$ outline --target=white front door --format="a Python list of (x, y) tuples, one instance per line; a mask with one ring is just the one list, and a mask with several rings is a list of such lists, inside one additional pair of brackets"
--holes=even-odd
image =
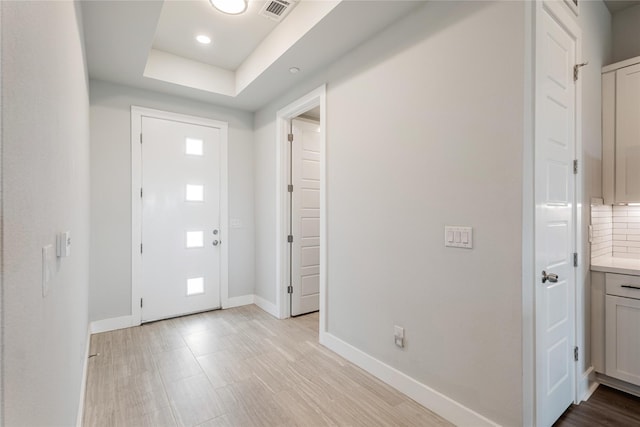
[(220, 206), (220, 189), (221, 131), (217, 128), (143, 116), (142, 121), (142, 266), (142, 321), (149, 321), (212, 309), (220, 308), (221, 253)]
[[(573, 256), (575, 245), (575, 179), (573, 162), (575, 158), (576, 136), (576, 85), (573, 78), (573, 66), (576, 62), (577, 35), (571, 33), (561, 25), (544, 3), (539, 9), (537, 33), (536, 74), (535, 201), (535, 258), (536, 278), (535, 282), (536, 354), (536, 413), (538, 426), (551, 426), (574, 400), (575, 378), (574, 345), (575, 341), (575, 270), (573, 264)], [(549, 276), (543, 280), (543, 271)]]
[(293, 119), (292, 124), (294, 139), (292, 143), (292, 180), (293, 184), (291, 226), (293, 238), (292, 247), (292, 272), (291, 315), (294, 316), (319, 310), (320, 260), (320, 141), (319, 124), (297, 119)]

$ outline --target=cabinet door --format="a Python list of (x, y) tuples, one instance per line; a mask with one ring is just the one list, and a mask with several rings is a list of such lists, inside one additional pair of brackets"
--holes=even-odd
[(613, 71), (602, 74), (602, 191), (605, 205), (613, 205), (615, 201), (615, 127), (616, 118), (615, 114), (616, 110), (615, 104), (616, 100), (616, 72)]
[(617, 203), (628, 202), (640, 202), (640, 64), (616, 70), (616, 169), (615, 198)]
[(640, 300), (607, 295), (606, 300), (606, 375), (635, 384), (640, 385)]

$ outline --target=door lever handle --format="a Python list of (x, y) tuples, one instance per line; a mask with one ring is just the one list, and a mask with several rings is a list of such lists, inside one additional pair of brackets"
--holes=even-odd
[(553, 273), (546, 273), (546, 271), (543, 271), (542, 274), (542, 282), (543, 284), (547, 282), (548, 281), (552, 283), (556, 283), (558, 280), (558, 275)]

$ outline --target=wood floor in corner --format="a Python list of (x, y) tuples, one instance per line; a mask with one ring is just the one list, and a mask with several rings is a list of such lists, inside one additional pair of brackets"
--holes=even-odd
[(583, 427), (600, 426), (625, 427), (640, 426), (640, 398), (634, 396), (605, 386), (601, 385), (592, 396), (588, 400), (577, 405), (572, 405), (560, 418), (554, 425), (554, 427)]
[(90, 358), (85, 403), (84, 427), (111, 426), (200, 426), (204, 427), (227, 426), (451, 426), (450, 423), (318, 344), (318, 313), (285, 320), (276, 320), (253, 305), (237, 308), (198, 314), (95, 335), (91, 338), (91, 353), (100, 355)]

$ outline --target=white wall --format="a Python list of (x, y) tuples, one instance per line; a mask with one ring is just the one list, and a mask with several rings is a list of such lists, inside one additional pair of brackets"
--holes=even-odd
[(613, 53), (612, 62), (616, 62), (638, 56), (640, 56), (640, 5), (620, 11), (613, 16)]
[[(78, 4), (71, 2), (2, 2), (2, 81), (3, 163), (2, 167), (3, 203), (3, 243), (4, 340), (3, 344), (5, 426), (75, 425), (80, 397), (82, 372), (85, 360), (88, 320), (89, 240), (89, 118), (88, 87), (82, 40), (82, 24)], [(43, 299), (41, 283), (41, 247), (55, 243), (55, 233), (70, 230), (72, 241), (71, 256), (57, 262), (48, 296)]]
[[(257, 221), (257, 293), (273, 302), (272, 235), (275, 111), (326, 79), (327, 83), (328, 227), (328, 332), (502, 425), (521, 424), (522, 398), (521, 311), (522, 191), (521, 173), (524, 125), (524, 4), (519, 2), (432, 2), (354, 51), (309, 82), (256, 114), (256, 211), (268, 213)], [(444, 224), (474, 226), (474, 250), (445, 248), (443, 244)], [(404, 325), (408, 343), (404, 351), (393, 347), (393, 325)]]
[[(522, 423), (523, 403), (521, 332), (522, 217), (522, 160), (526, 143), (525, 100), (525, 13), (523, 3), (434, 2), (391, 28), (255, 114), (255, 152), (256, 217), (256, 294), (275, 302), (273, 238), (274, 216), (275, 112), (321, 84), (327, 82), (328, 208), (328, 332), (501, 424), (514, 425)], [(582, 2), (578, 21), (583, 31), (583, 58), (591, 63), (581, 71), (583, 81), (582, 112), (583, 207), (601, 191), (600, 67), (611, 59), (611, 18), (603, 2)], [(442, 240), (444, 224), (473, 225), (475, 248), (470, 251), (443, 248)], [(579, 309), (586, 332), (579, 334), (581, 348), (588, 348), (589, 303), (588, 246), (583, 228), (583, 300)], [(408, 346), (402, 353), (393, 347), (390, 337), (394, 323), (406, 327)], [(585, 371), (590, 363), (588, 352), (583, 360)], [(583, 224), (588, 224), (588, 210), (583, 210)]]
[(229, 123), (229, 217), (242, 220), (242, 228), (230, 229), (228, 239), (225, 243), (229, 243), (229, 297), (254, 294), (253, 137), (253, 114), (219, 107), (199, 102), (110, 83), (92, 80), (90, 84), (91, 120), (91, 228), (92, 232), (91, 253), (90, 320), (98, 320), (131, 315), (131, 192), (130, 106), (134, 105), (225, 121)]

